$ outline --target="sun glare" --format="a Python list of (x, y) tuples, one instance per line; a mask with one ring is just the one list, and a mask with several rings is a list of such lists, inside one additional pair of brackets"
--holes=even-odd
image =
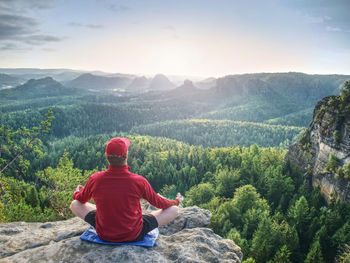
[(184, 72), (189, 69), (190, 63), (194, 58), (194, 54), (190, 52), (190, 48), (180, 44), (181, 43), (164, 43), (163, 45), (158, 45), (156, 51), (155, 49), (151, 67), (160, 72), (176, 74), (180, 74)]

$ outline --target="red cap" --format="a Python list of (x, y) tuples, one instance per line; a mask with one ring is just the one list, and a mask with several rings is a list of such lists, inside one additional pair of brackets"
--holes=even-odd
[(108, 143), (106, 147), (106, 154), (108, 155), (112, 154), (120, 156), (125, 156), (127, 153), (130, 142), (127, 138), (123, 138), (115, 137), (117, 138), (112, 138)]

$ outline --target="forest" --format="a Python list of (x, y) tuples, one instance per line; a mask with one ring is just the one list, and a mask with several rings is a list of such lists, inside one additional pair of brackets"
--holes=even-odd
[(137, 126), (131, 128), (131, 133), (143, 134), (153, 136), (170, 138), (185, 142), (191, 145), (201, 145), (205, 147), (225, 147), (235, 145), (248, 146), (255, 144), (264, 147), (271, 147), (288, 148), (291, 143), (296, 141), (298, 137), (304, 130), (303, 128), (291, 126), (271, 125), (260, 123), (241, 122), (237, 121), (220, 120), (190, 119), (188, 120), (181, 120), (161, 122)]
[[(285, 158), (288, 146), (302, 137), (306, 127), (305, 116), (311, 112), (309, 104), (291, 112), (292, 104), (286, 104), (283, 111), (278, 110), (282, 103), (262, 109), (260, 115), (252, 110), (246, 111), (254, 101), (261, 101), (261, 95), (247, 99), (248, 103), (241, 107), (246, 115), (240, 115), (243, 119), (219, 117), (216, 112), (230, 113), (229, 109), (234, 108), (237, 101), (223, 101), (220, 108), (214, 108), (210, 101), (203, 102), (198, 99), (191, 103), (191, 96), (184, 98), (181, 93), (152, 92), (122, 96), (114, 95), (93, 94), (82, 90), (78, 92), (71, 87), (67, 88), (51, 79), (40, 80), (39, 86), (36, 81), (19, 86), (22, 90), (1, 90), (0, 119), (1, 148), (0, 163), (0, 222), (22, 221), (41, 222), (67, 219), (73, 216), (69, 207), (76, 184), (85, 184), (92, 173), (108, 168), (104, 153), (106, 144), (110, 138), (118, 136), (128, 137), (131, 141), (128, 162), (132, 172), (140, 174), (148, 179), (156, 192), (173, 199), (178, 191), (185, 195), (184, 206), (196, 205), (211, 211), (212, 215), (210, 227), (222, 237), (231, 239), (242, 248), (245, 262), (333, 262), (349, 256), (347, 245), (350, 241), (350, 205), (334, 200), (327, 205), (318, 188), (312, 188), (302, 173)], [(44, 85), (54, 85), (52, 93), (41, 90)], [(276, 76), (270, 76), (269, 81), (276, 84)], [(254, 122), (243, 117), (254, 116)], [(336, 169), (331, 164), (328, 169)]]

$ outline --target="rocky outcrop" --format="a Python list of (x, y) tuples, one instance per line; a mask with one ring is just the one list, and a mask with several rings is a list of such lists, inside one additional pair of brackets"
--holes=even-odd
[(132, 246), (119, 246), (99, 245), (80, 240), (79, 236), (89, 225), (77, 217), (68, 220), (48, 223), (31, 223), (17, 222), (0, 224), (0, 262), (122, 262), (241, 262), (242, 258), (241, 250), (233, 241), (222, 238), (206, 227), (210, 222), (211, 212), (196, 207), (180, 208), (180, 214), (173, 222), (160, 228), (160, 234), (155, 246), (151, 248)]
[(338, 161), (338, 168), (350, 162), (350, 114), (348, 114), (350, 102), (349, 95), (341, 102), (340, 97), (332, 96), (326, 97), (318, 102), (314, 110), (313, 120), (300, 141), (290, 147), (286, 157), (290, 159), (292, 163), (300, 167), (301, 169), (310, 180), (311, 183), (314, 187), (319, 186), (324, 197), (329, 202), (333, 196), (343, 201), (350, 202), (350, 181), (336, 175), (335, 171), (330, 171), (325, 168), (331, 154), (337, 157)]

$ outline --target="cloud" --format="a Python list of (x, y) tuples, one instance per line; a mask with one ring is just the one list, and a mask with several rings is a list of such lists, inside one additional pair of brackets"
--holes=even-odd
[(85, 24), (73, 22), (72, 22), (68, 24), (69, 26), (78, 27), (83, 27), (91, 29), (100, 29), (105, 27), (103, 25), (95, 24)]
[(341, 32), (342, 30), (340, 28), (336, 27), (327, 26), (326, 29), (327, 31), (334, 32)]
[(39, 34), (37, 35), (31, 35), (23, 38), (23, 41), (28, 44), (33, 45), (40, 45), (51, 42), (58, 42), (63, 40), (67, 38), (63, 37), (58, 37), (50, 35)]
[(2, 11), (10, 12), (15, 13), (26, 13), (35, 10), (41, 10), (48, 9), (53, 7), (57, 1), (55, 0), (0, 0), (0, 7)]
[(321, 22), (327, 26), (335, 28), (346, 28), (350, 27), (350, 18), (349, 14), (350, 6), (350, 0), (338, 0), (334, 1), (324, 0), (307, 0), (309, 1), (301, 0), (296, 0), (288, 3), (287, 5), (291, 5), (301, 11), (308, 16), (310, 21), (317, 22)]
[(16, 15), (4, 14), (0, 14), (0, 41), (3, 40), (15, 40), (22, 37), (32, 34), (36, 32), (35, 28), (37, 27), (38, 23), (35, 19), (28, 17)]
[(304, 18), (307, 23), (316, 24), (320, 24), (324, 23), (329, 20), (330, 20), (332, 19), (328, 16), (312, 16), (308, 14), (306, 14), (305, 13)]
[(65, 38), (41, 32), (40, 28), (41, 22), (36, 18), (38, 14), (33, 14), (33, 11), (38, 12), (41, 10), (47, 9), (53, 7), (55, 0), (4, 0), (0, 0), (0, 38), (1, 50), (28, 50), (28, 46), (42, 45), (48, 43), (56, 42), (64, 40)]
[(121, 4), (115, 5), (117, 4), (111, 4), (113, 5), (109, 5), (108, 9), (115, 12), (124, 12), (130, 10), (130, 7), (129, 7), (125, 5)]
[(20, 51), (22, 50), (23, 51), (31, 50), (32, 48), (29, 47), (19, 46), (13, 43), (9, 42), (9, 43), (0, 44), (0, 51), (9, 51), (13, 50)]
[(341, 32), (350, 33), (350, 30), (345, 30), (338, 27), (334, 27), (328, 26), (326, 27), (326, 31), (333, 32)]

